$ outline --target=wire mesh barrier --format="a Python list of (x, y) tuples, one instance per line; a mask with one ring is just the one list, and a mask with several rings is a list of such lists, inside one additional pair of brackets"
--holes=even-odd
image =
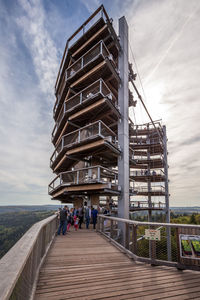
[(0, 298), (5, 300), (10, 299), (30, 299), (34, 294), (39, 273), (39, 269), (54, 237), (57, 227), (58, 217), (54, 215), (33, 225), (24, 235), (8, 252), (0, 261)]
[(104, 60), (105, 58), (110, 56), (110, 54), (108, 50), (103, 41), (100, 41), (88, 51), (80, 58), (76, 61), (69, 67), (67, 68), (66, 73), (66, 80), (68, 80), (71, 78), (78, 72), (90, 63), (97, 59), (100, 56), (102, 56)]
[(49, 194), (51, 194), (56, 190), (62, 186), (78, 185), (82, 184), (103, 183), (101, 184), (106, 183), (110, 184), (110, 189), (112, 184), (112, 186), (117, 186), (118, 182), (118, 180), (117, 173), (109, 169), (99, 166), (94, 166), (92, 167), (84, 168), (71, 171), (64, 172), (59, 174), (49, 185)]
[(93, 26), (101, 19), (105, 20), (103, 21), (109, 23), (109, 18), (103, 6), (102, 6), (98, 9), (97, 9), (95, 13), (81, 25), (77, 31), (68, 39), (66, 45), (62, 60), (60, 66), (56, 82), (55, 87), (55, 92), (58, 88), (63, 70), (69, 49), (74, 46), (75, 43), (83, 37), (88, 30)]
[[(130, 205), (129, 209), (132, 210), (136, 209), (137, 208), (149, 208), (149, 204), (148, 200), (143, 200), (144, 199), (140, 200), (132, 200), (130, 201)], [(155, 201), (153, 202), (152, 200), (151, 207), (154, 208), (160, 209), (164, 209), (166, 208), (166, 204), (160, 201), (153, 200)]]
[(116, 104), (117, 102), (116, 98), (114, 96), (103, 80), (104, 79), (99, 79), (86, 88), (71, 97), (64, 102), (61, 109), (59, 114), (52, 132), (52, 140), (53, 140), (64, 119), (64, 117), (71, 113), (71, 112), (83, 107), (84, 105), (88, 105), (94, 101), (99, 97), (106, 98), (108, 98)]
[[(102, 215), (99, 215), (98, 224), (98, 231), (110, 239), (114, 243), (127, 252), (134, 260), (148, 263), (158, 265), (174, 266), (183, 269), (194, 269), (200, 271), (200, 226), (196, 225), (177, 224), (167, 223), (163, 223), (141, 222), (124, 219)], [(121, 232), (125, 232), (123, 237)], [(126, 231), (122, 231), (124, 227)]]
[[(120, 187), (119, 185), (118, 187), (118, 175), (116, 172), (104, 167), (100, 166), (93, 166), (91, 167), (78, 169), (61, 173), (57, 176), (54, 179), (49, 185), (49, 186), (48, 190), (50, 195), (54, 193), (57, 190), (62, 187), (66, 187), (74, 185), (81, 185), (97, 183), (102, 184), (108, 184), (108, 188), (117, 188), (119, 191)], [(134, 189), (134, 181), (130, 179), (130, 185), (129, 187), (131, 191)]]
[(106, 139), (106, 141), (111, 143), (116, 146), (117, 146), (116, 139), (116, 134), (105, 124), (101, 121), (97, 121), (95, 122), (90, 124), (72, 132), (68, 134), (62, 136), (62, 138), (60, 142), (53, 153), (50, 159), (50, 166), (53, 166), (52, 165), (58, 156), (62, 151), (64, 148), (67, 149), (77, 144), (83, 143), (84, 142), (88, 142), (93, 139), (101, 138)]

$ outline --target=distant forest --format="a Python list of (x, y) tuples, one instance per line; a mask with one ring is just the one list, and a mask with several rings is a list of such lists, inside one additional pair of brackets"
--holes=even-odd
[(26, 210), (28, 211), (16, 211), (5, 213), (1, 213), (0, 216), (0, 258), (20, 239), (23, 235), (33, 224), (46, 218), (54, 214), (54, 211), (45, 210), (43, 211), (30, 211)]

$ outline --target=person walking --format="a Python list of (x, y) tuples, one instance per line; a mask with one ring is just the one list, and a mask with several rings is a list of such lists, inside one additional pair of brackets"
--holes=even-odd
[(78, 210), (79, 225), (79, 229), (82, 229), (81, 226), (83, 222), (83, 217), (84, 213), (83, 209), (83, 205), (81, 205), (81, 206)]
[(71, 211), (68, 212), (67, 223), (68, 221), (67, 227), (67, 231), (70, 231), (70, 226), (72, 225), (73, 221), (73, 208), (69, 210)]
[(92, 209), (91, 213), (92, 217), (93, 229), (96, 229), (96, 225), (97, 221), (98, 210), (92, 207)]
[(62, 229), (62, 234), (64, 235), (66, 234), (67, 224), (67, 222), (68, 208), (69, 207), (65, 206), (64, 207), (60, 212), (60, 222), (57, 234), (60, 235)]
[(85, 215), (86, 229), (89, 229), (89, 227), (91, 216), (91, 211), (90, 207), (86, 206), (85, 211)]

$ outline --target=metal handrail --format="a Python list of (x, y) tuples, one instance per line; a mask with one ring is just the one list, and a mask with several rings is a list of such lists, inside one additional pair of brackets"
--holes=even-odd
[[(60, 76), (61, 76), (67, 55), (68, 51), (69, 42), (73, 40), (82, 29), (83, 31), (83, 35), (85, 34), (85, 30), (84, 30), (86, 25), (100, 12), (101, 12), (101, 15), (99, 19), (104, 15), (105, 15), (106, 21), (109, 20), (108, 16), (102, 4), (84, 23), (75, 31), (75, 32), (67, 41), (64, 52), (59, 69), (55, 85), (55, 90), (57, 90), (58, 85), (60, 81)], [(91, 27), (88, 29), (89, 30)]]
[[(57, 155), (62, 151), (65, 146), (66, 148), (65, 142), (64, 142), (66, 137), (73, 136), (75, 136), (77, 132), (78, 134), (78, 136), (77, 136), (79, 140), (67, 145), (68, 146), (77, 143), (81, 141), (81, 131), (94, 127), (97, 123), (98, 125), (98, 131), (97, 133), (90, 136), (90, 138), (93, 136), (100, 136), (104, 138), (106, 138), (106, 137), (102, 132), (104, 127), (106, 129), (114, 139), (113, 139), (112, 143), (116, 143), (116, 134), (105, 124), (100, 120), (95, 122), (94, 122), (74, 131), (62, 136), (62, 138), (60, 142), (56, 148), (55, 149), (51, 157), (50, 156), (50, 160), (53, 164), (53, 158), (55, 155), (55, 160), (57, 156), (56, 155), (57, 152)], [(61, 150), (58, 150), (59, 149)]]
[[(102, 40), (100, 41), (90, 49), (80, 58), (76, 61), (69, 67), (65, 70), (65, 72), (66, 80), (67, 80), (71, 77), (72, 77), (89, 64), (100, 56), (102, 56), (104, 60), (107, 57), (112, 57), (104, 42)], [(83, 61), (83, 58), (94, 48), (98, 46), (99, 45), (100, 45), (100, 49), (99, 54), (94, 57), (91, 58), (85, 65), (82, 63), (81, 62), (81, 67), (69, 77), (67, 77), (67, 73), (70, 68), (74, 65), (77, 64), (78, 61), (81, 60)], [(55, 112), (59, 104), (60, 100), (60, 98), (58, 102), (57, 100), (56, 102), (53, 109), (55, 115)], [(104, 48), (108, 55), (106, 56), (104, 56), (103, 51)], [(115, 63), (116, 62), (112, 61), (114, 65), (115, 68), (117, 68)]]
[[(71, 65), (67, 68), (65, 72), (66, 74), (66, 80), (67, 80), (72, 77), (78, 72), (93, 61), (94, 60), (101, 55), (102, 55), (104, 59), (109, 56), (110, 56), (110, 53), (105, 44), (103, 41), (104, 40), (101, 40), (91, 48), (85, 53), (77, 60)], [(84, 63), (84, 58), (87, 57), (90, 52), (91, 52), (96, 48), (98, 48), (99, 46), (99, 52), (96, 56), (92, 57), (91, 58), (85, 65)], [(80, 64), (80, 66), (77, 71), (73, 71), (75, 72), (70, 76), (68, 76), (68, 72), (69, 70), (74, 68), (74, 66), (78, 64), (79, 62)], [(103, 51), (103, 47), (107, 53), (107, 56), (104, 56)]]
[(153, 222), (148, 222), (136, 221), (122, 218), (114, 217), (103, 215), (99, 215), (98, 217), (100, 218), (107, 219), (111, 220), (128, 224), (137, 225), (157, 226), (159, 226), (173, 228), (179, 227), (182, 228), (195, 228), (200, 229), (200, 225), (184, 224), (169, 223)]
[[(103, 176), (104, 175), (104, 177), (106, 176), (105, 174), (102, 174), (102, 173), (106, 171), (107, 172), (111, 175), (114, 176), (115, 183), (115, 185), (118, 177), (118, 174), (115, 172), (107, 168), (103, 167), (99, 165), (95, 166), (92, 166), (90, 167), (73, 170), (68, 171), (64, 172), (62, 172), (58, 175), (56, 177), (49, 185), (49, 190), (50, 188), (54, 190), (55, 190), (54, 183), (59, 177), (60, 179), (58, 186), (55, 188), (57, 188), (62, 185), (63, 185), (64, 182), (65, 186), (67, 183), (62, 181), (63, 179), (63, 175), (68, 174), (77, 174), (75, 173), (79, 174), (79, 172), (88, 171), (93, 169), (97, 169), (97, 174), (98, 174), (97, 178), (94, 178), (98, 181), (96, 182), (101, 182), (101, 180), (100, 180)], [(77, 184), (79, 184), (79, 179), (77, 179)], [(101, 169), (103, 171), (101, 174)], [(78, 175), (77, 178), (79, 177)]]
[[(77, 106), (77, 105), (81, 105), (84, 102), (96, 97), (97, 95), (101, 94), (104, 98), (109, 96), (110, 95), (109, 99), (115, 99), (116, 101), (115, 97), (110, 90), (104, 81), (101, 78), (99, 79), (90, 85), (71, 97), (64, 102), (61, 109), (57, 119), (59, 119), (60, 120), (56, 122), (52, 132), (52, 137), (54, 137), (55, 133), (59, 127), (66, 113)], [(99, 85), (99, 89), (97, 93), (91, 95), (86, 99), (85, 100), (83, 96), (87, 89), (89, 94), (89, 90), (96, 86), (96, 84), (98, 88), (98, 83)], [(69, 109), (67, 109), (67, 106), (69, 102), (78, 97), (79, 97), (79, 103), (73, 106)], [(105, 95), (103, 92), (104, 87), (109, 91), (108, 94)]]
[(130, 171), (130, 176), (136, 176), (134, 177), (141, 176), (148, 176), (146, 177), (153, 176), (165, 176), (165, 174), (163, 170), (160, 169), (158, 170), (155, 171), (155, 170), (148, 172), (148, 170), (142, 170)]
[[(159, 186), (151, 186), (150, 191), (150, 192), (163, 191), (163, 192), (165, 191), (165, 187), (161, 185), (157, 185)], [(148, 192), (148, 187), (146, 186), (135, 186), (135, 191), (140, 191), (138, 192), (142, 191), (146, 191), (147, 190)]]

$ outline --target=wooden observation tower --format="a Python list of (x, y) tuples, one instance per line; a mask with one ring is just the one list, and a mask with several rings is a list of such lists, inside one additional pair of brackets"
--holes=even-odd
[(166, 128), (159, 122), (154, 122), (149, 115), (150, 122), (142, 125), (134, 124), (129, 116), (129, 107), (137, 105), (129, 88), (131, 84), (138, 99), (144, 104), (135, 84), (136, 75), (133, 71), (128, 58), (128, 26), (124, 17), (119, 19), (119, 35), (117, 35), (111, 21), (102, 5), (90, 17), (67, 41), (60, 67), (55, 87), (56, 100), (53, 111), (55, 125), (52, 134), (52, 139), (55, 149), (50, 159), (50, 165), (56, 177), (49, 185), (49, 192), (53, 200), (59, 200), (63, 203), (74, 203), (75, 207), (79, 207), (86, 200), (92, 205), (99, 205), (102, 197), (116, 204), (119, 217), (129, 218), (129, 211), (144, 210), (148, 211), (150, 222), (153, 210), (164, 210), (169, 221), (168, 167), (167, 162), (167, 147)]

